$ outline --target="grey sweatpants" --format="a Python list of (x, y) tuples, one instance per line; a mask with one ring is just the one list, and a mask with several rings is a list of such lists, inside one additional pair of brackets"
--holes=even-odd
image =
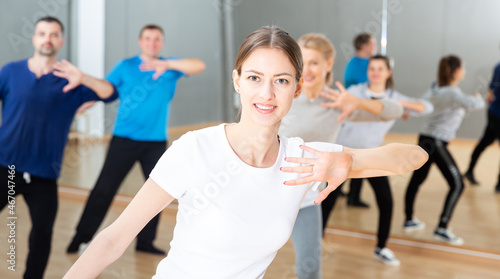
[(300, 209), (296, 220), (294, 226), (291, 237), (295, 249), (296, 261), (295, 265), (296, 273), (299, 279), (322, 279), (321, 265), (322, 243), (322, 222), (321, 205), (313, 205)]

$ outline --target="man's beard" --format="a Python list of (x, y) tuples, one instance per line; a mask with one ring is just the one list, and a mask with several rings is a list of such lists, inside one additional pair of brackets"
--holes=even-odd
[(51, 44), (50, 43), (50, 48), (46, 48), (43, 46), (38, 49), (38, 53), (43, 56), (54, 56), (56, 53), (56, 51), (53, 45)]

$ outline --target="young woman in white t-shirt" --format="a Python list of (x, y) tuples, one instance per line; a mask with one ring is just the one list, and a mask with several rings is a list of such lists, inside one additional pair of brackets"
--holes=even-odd
[(63, 278), (95, 278), (106, 266), (118, 259), (145, 224), (175, 198), (179, 200), (177, 219), (170, 251), (165, 259), (160, 262), (153, 278), (263, 278), (265, 271), (278, 251), (289, 239), (296, 216), (306, 192), (323, 181), (329, 182), (329, 187), (318, 194), (315, 202), (319, 203), (347, 177), (366, 177), (404, 173), (420, 167), (427, 160), (427, 154), (417, 145), (394, 144), (375, 149), (355, 150), (328, 143), (306, 143), (299, 138), (288, 138), (277, 135), (281, 120), (288, 111), (294, 98), (299, 96), (301, 89), (302, 58), (299, 46), (285, 31), (275, 27), (264, 27), (249, 35), (240, 47), (233, 73), (234, 87), (241, 96), (242, 113), (240, 122), (233, 124), (225, 124), (187, 133), (174, 143), (161, 158), (147, 181), (118, 219), (98, 235)]

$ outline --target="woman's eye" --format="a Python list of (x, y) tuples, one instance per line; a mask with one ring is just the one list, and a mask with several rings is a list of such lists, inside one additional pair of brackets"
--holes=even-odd
[(259, 77), (255, 76), (249, 76), (248, 79), (252, 81), (258, 81), (261, 79)]
[(275, 81), (279, 84), (284, 84), (288, 83), (288, 80), (286, 79), (278, 79)]

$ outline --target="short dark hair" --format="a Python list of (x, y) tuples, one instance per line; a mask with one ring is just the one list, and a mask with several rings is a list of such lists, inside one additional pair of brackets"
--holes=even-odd
[(143, 27), (142, 28), (139, 35), (139, 38), (141, 38), (144, 31), (147, 30), (158, 30), (160, 31), (162, 35), (164, 35), (164, 31), (163, 30), (159, 25), (153, 24), (148, 24)]
[(358, 34), (354, 39), (353, 43), (356, 50), (357, 51), (361, 50), (362, 46), (368, 44), (373, 36), (371, 34), (367, 33), (360, 33), (362, 34)]
[(40, 18), (36, 21), (35, 26), (40, 22), (56, 23), (60, 25), (61, 31), (61, 33), (64, 33), (64, 27), (61, 21), (58, 19), (54, 17), (50, 16), (46, 16), (41, 18)]

